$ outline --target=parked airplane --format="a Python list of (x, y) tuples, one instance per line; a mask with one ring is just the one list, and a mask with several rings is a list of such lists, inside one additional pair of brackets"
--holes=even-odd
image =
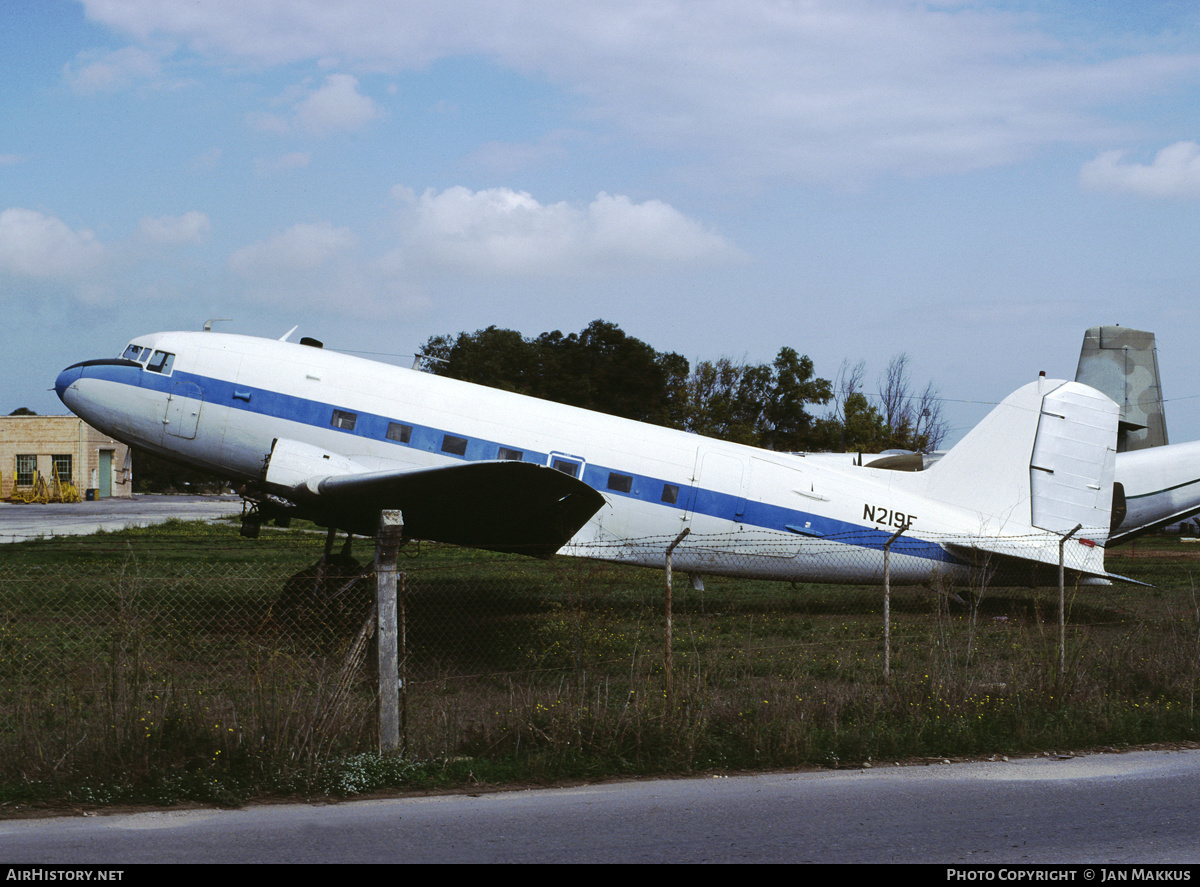
[(1099, 326), (1086, 330), (1075, 380), (1093, 387), (1115, 400), (1119, 407), (1118, 456), (1114, 508), (1117, 514), (1108, 544), (1120, 543), (1146, 532), (1200, 514), (1200, 441), (1169, 445), (1154, 333), (1118, 326)]
[[(1097, 326), (1086, 331), (1074, 380), (1096, 389), (1118, 403), (1119, 417), (1112, 525), (1107, 544), (1109, 548), (1147, 532), (1200, 515), (1200, 442), (1169, 445), (1154, 333), (1117, 326)], [(898, 471), (923, 471), (938, 461), (944, 453), (897, 452), (877, 454), (821, 454), (821, 458)]]
[(209, 332), (168, 332), (136, 337), (119, 358), (79, 362), (60, 373), (55, 387), (64, 404), (92, 425), (129, 444), (216, 473), (239, 483), (250, 506), (242, 531), (253, 536), (262, 521), (303, 518), (365, 536), (374, 533), (382, 508), (402, 510), (406, 537), (545, 556), (558, 553), (658, 566), (670, 544), (689, 531), (673, 553), (676, 567), (687, 572), (805, 581), (868, 582), (880, 580), (889, 541), (892, 580), (924, 584), (937, 572), (969, 578), (984, 564), (1018, 566), (1026, 573), (1058, 565), (1062, 537), (1080, 527), (1065, 545), (1065, 563), (1074, 575), (1105, 578), (1104, 547), (1110, 530), (1118, 405), (1087, 385), (1041, 378), (1014, 392), (933, 467), (918, 474), (856, 467), (724, 442), (327, 351), (312, 339), (297, 343)]

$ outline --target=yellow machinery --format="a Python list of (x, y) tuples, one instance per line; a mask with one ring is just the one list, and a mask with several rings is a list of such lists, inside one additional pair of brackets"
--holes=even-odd
[(13, 491), (7, 501), (24, 504), (60, 502), (70, 503), (82, 501), (77, 488), (71, 481), (61, 481), (55, 469), (49, 482), (40, 474), (36, 472), (33, 485), (29, 487), (18, 489), (16, 485), (17, 477), (15, 471), (13, 477)]

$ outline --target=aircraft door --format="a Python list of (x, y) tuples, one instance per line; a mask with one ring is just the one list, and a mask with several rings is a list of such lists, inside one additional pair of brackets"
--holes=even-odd
[(555, 451), (550, 454), (549, 461), (550, 467), (577, 479), (583, 480), (584, 458)]
[(197, 433), (198, 423), (203, 401), (203, 391), (195, 384), (187, 381), (177, 383), (167, 402), (163, 423), (166, 433), (187, 440), (195, 439)]
[(688, 517), (693, 518), (698, 515), (739, 522), (743, 519), (746, 502), (746, 486), (748, 474), (742, 459), (732, 455), (708, 450), (701, 448), (697, 454), (697, 467)]

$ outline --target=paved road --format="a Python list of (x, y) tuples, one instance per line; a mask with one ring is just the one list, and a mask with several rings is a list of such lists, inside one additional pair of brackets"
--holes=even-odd
[(1200, 861), (1200, 750), (1097, 755), (1078, 758), (879, 768), (862, 771), (796, 773), (634, 782), (577, 788), (364, 801), (318, 806), (303, 804), (254, 807), (241, 810), (172, 811), (0, 823), (0, 859), (13, 863), (260, 862), (913, 862), (955, 864), (1186, 864)]
[(50, 536), (87, 535), (102, 529), (117, 530), (130, 526), (148, 526), (176, 518), (187, 520), (209, 520), (241, 512), (241, 499), (236, 496), (181, 496), (139, 495), (132, 498), (110, 498), (92, 502), (20, 505), (0, 502), (0, 543), (9, 543)]

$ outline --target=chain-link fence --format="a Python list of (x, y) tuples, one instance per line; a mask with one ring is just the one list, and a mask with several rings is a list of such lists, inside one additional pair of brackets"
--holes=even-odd
[[(400, 556), (401, 743), (408, 756), (424, 759), (525, 757), (552, 775), (604, 759), (609, 769), (699, 769), (1016, 750), (1065, 744), (1195, 739), (1200, 668), (1200, 612), (1191, 575), (1200, 564), (1200, 547), (1167, 537), (1109, 553), (1109, 569), (1152, 584), (1067, 588), (1064, 664), (1059, 665), (1058, 588), (1000, 585), (995, 575), (893, 587), (886, 650), (882, 585), (812, 585), (707, 576), (694, 586), (677, 567), (671, 597), (669, 658), (665, 570), (560, 556), (548, 561), (439, 546), (407, 545)], [(329, 759), (378, 747), (371, 539), (325, 559), (323, 535), (291, 532), (243, 541), (229, 528), (180, 528), (5, 546), (0, 552), (0, 782), (136, 776), (169, 768), (192, 772), (279, 767), (316, 771)], [(706, 554), (719, 574), (719, 551)]]

